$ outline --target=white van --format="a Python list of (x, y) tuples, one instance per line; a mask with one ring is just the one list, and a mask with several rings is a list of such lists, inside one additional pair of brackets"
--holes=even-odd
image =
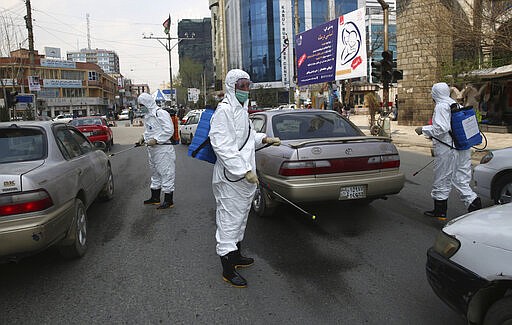
[(426, 268), (428, 280), (433, 290), (443, 301), (467, 320), (471, 324), (512, 324), (512, 203), (491, 207), (466, 214), (449, 222), (442, 230), (437, 237), (434, 246), (428, 250)]

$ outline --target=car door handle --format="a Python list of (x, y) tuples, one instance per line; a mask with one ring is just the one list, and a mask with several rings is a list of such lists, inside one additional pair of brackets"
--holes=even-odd
[(81, 175), (82, 175), (83, 170), (80, 168), (77, 169), (79, 177)]

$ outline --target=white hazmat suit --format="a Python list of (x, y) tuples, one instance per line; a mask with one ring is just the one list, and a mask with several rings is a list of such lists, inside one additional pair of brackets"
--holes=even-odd
[(243, 70), (234, 69), (228, 72), (225, 82), (226, 88), (225, 98), (218, 106), (211, 120), (209, 136), (211, 144), (217, 157), (212, 178), (213, 191), (216, 201), (216, 221), (217, 225), (216, 236), (216, 252), (220, 257), (237, 250), (237, 243), (242, 241), (252, 200), (256, 190), (257, 185), (247, 181), (243, 176), (249, 171), (256, 173), (255, 152), (255, 147), (261, 144), (266, 135), (262, 133), (256, 133), (249, 119), (247, 103), (247, 99), (242, 106), (235, 96), (235, 83), (240, 79), (250, 79), (249, 75)]
[(436, 104), (432, 119), (432, 125), (422, 126), (422, 133), (428, 137), (433, 137), (434, 163), (434, 179), (431, 194), (432, 198), (436, 201), (447, 201), (452, 185), (457, 189), (467, 209), (477, 197), (476, 193), (470, 188), (471, 174), (471, 150), (456, 150), (447, 145), (455, 146), (453, 140), (449, 132), (451, 131), (451, 112), (450, 105), (456, 102), (450, 96), (450, 87), (445, 83), (436, 83), (432, 88), (432, 97)]
[[(150, 186), (152, 190), (160, 190), (165, 194), (170, 194), (174, 192), (175, 188), (175, 158), (176, 160), (175, 150), (170, 140), (173, 134), (174, 130), (172, 122), (169, 113), (163, 109), (159, 108), (150, 94), (144, 93), (138, 97), (138, 103), (145, 106), (148, 110), (144, 117), (144, 123), (145, 129), (143, 137), (148, 146), (148, 151), (149, 165), (152, 173)], [(149, 145), (151, 139), (156, 139), (156, 144), (151, 146)]]

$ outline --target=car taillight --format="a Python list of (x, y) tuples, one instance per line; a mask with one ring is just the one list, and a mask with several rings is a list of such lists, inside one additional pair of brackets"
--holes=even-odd
[(4, 216), (27, 213), (45, 210), (53, 205), (53, 202), (49, 194), (44, 190), (38, 190), (34, 191), (10, 194), (0, 195), (0, 216)]
[(376, 170), (391, 168), (398, 168), (400, 165), (400, 160), (399, 155), (382, 155), (384, 156), (360, 157), (323, 160), (293, 161), (284, 162), (279, 170), (279, 174), (283, 176), (302, 176), (324, 174), (361, 171)]

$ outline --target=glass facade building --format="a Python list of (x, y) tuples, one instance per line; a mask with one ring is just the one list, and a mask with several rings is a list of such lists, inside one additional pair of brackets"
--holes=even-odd
[[(291, 17), (295, 17), (294, 12), (293, 0), (245, 0), (240, 2), (240, 16), (241, 38), (240, 43), (242, 64), (242, 68), (250, 74), (253, 81), (257, 83), (282, 81), (282, 71), (281, 67), (282, 57), (282, 39), (280, 22), (282, 18), (282, 7), (284, 2), (292, 11)], [(299, 33), (312, 28), (329, 20), (328, 0), (299, 0)], [(357, 9), (358, 0), (335, 0), (335, 17), (339, 16)]]

